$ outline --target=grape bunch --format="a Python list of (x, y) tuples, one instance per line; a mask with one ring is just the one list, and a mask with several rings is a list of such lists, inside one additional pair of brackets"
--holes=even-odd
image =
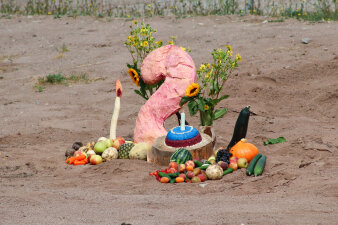
[(232, 157), (232, 153), (230, 153), (226, 150), (224, 149), (222, 149), (218, 151), (217, 154), (216, 158), (216, 162), (222, 161), (228, 163), (229, 165), (230, 161), (229, 163), (229, 158)]

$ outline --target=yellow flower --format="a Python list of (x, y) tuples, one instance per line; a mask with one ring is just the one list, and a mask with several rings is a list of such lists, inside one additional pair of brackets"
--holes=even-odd
[(129, 18), (130, 18), (130, 15), (129, 14), (125, 15)]
[(230, 51), (232, 51), (232, 47), (229, 45), (224, 46)]
[(208, 110), (209, 108), (209, 106), (208, 105), (204, 105), (204, 110)]
[(148, 42), (146, 41), (144, 41), (143, 44), (145, 47), (148, 46)]
[(162, 43), (161, 39), (160, 41), (156, 41), (156, 43), (155, 41), (156, 45), (161, 45)]
[(237, 54), (236, 56), (236, 60), (241, 61), (242, 61), (242, 58), (240, 54)]
[(198, 69), (200, 70), (204, 70), (206, 68), (205, 64), (201, 64), (200, 68)]
[(231, 58), (233, 53), (232, 51), (231, 49), (227, 51), (227, 53)]
[(169, 46), (170, 45), (173, 45), (173, 41), (168, 41)]
[(48, 15), (51, 15), (51, 12), (48, 12)]
[(231, 67), (232, 65), (232, 68), (234, 68), (236, 64), (234, 63), (236, 62), (232, 63)]
[(301, 16), (301, 13), (298, 13), (298, 16)]
[(139, 86), (139, 77), (137, 71), (135, 69), (129, 68), (128, 72), (130, 76), (131, 77), (133, 82), (138, 86)]
[(92, 4), (90, 2), (89, 7), (92, 7)]
[(133, 20), (132, 23), (137, 24), (137, 20)]
[(151, 4), (148, 4), (148, 7), (151, 7)]
[(190, 84), (186, 90), (186, 92), (185, 96), (189, 97), (193, 97), (197, 95), (199, 92), (199, 84), (197, 83), (192, 83), (191, 86)]
[(180, 46), (180, 48), (185, 51), (186, 51), (186, 48)]

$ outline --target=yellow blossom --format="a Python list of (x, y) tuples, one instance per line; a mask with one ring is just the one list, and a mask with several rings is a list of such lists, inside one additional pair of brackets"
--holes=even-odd
[(130, 76), (131, 77), (133, 82), (138, 86), (139, 86), (139, 78), (138, 74), (136, 70), (132, 68), (129, 68), (128, 72)]
[(169, 46), (170, 45), (173, 45), (173, 41), (168, 41)]
[(242, 61), (242, 58), (240, 54), (237, 54), (236, 56), (236, 60), (241, 61)]
[(48, 12), (48, 15), (51, 15), (51, 12)]
[(148, 46), (148, 42), (146, 41), (144, 41), (143, 44), (145, 47)]
[(199, 84), (197, 83), (192, 83), (191, 86), (190, 84), (186, 90), (186, 92), (185, 96), (189, 97), (193, 97), (197, 95), (199, 92)]
[(186, 51), (186, 47), (185, 49), (184, 47), (180, 46), (181, 49), (185, 51)]
[(230, 51), (232, 51), (232, 47), (229, 45), (224, 46)]
[(137, 20), (133, 20), (132, 23), (137, 24)]
[(231, 49), (227, 51), (227, 53), (231, 58), (233, 53), (232, 51)]
[(209, 106), (208, 105), (204, 105), (204, 110), (208, 110), (209, 108)]
[(198, 69), (200, 70), (204, 70), (206, 68), (205, 64), (201, 64), (200, 68)]

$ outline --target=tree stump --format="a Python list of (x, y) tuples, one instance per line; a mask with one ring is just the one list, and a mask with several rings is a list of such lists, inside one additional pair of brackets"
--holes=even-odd
[[(171, 155), (179, 148), (170, 147), (165, 144), (165, 140), (166, 136), (162, 136), (162, 137), (157, 138), (154, 143), (151, 150), (148, 152), (147, 161), (153, 163), (160, 164), (158, 165), (168, 166), (169, 164)], [(202, 140), (201, 142), (196, 144), (192, 146), (184, 147), (185, 149), (189, 150), (192, 155), (193, 159), (195, 158), (204, 159), (208, 159), (213, 153), (213, 145), (211, 137), (206, 134), (202, 133), (200, 133)]]

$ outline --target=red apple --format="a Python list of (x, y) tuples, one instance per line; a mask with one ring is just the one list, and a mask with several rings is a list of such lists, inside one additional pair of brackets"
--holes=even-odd
[(177, 170), (178, 170), (178, 164), (175, 162), (170, 162), (169, 164), (169, 168), (173, 168)]
[(234, 156), (230, 158), (229, 157), (229, 162), (232, 163), (236, 163), (237, 165), (238, 159), (238, 158)]
[(90, 161), (91, 156), (96, 155), (96, 154), (94, 150), (88, 150), (87, 152), (88, 158), (89, 163)]
[(181, 177), (185, 180), (186, 179), (186, 175), (183, 173), (182, 173), (178, 176)]
[(202, 174), (198, 174), (197, 177), (199, 177), (202, 183), (203, 182), (206, 180), (206, 175)]
[(186, 168), (185, 164), (180, 164), (179, 167), (179, 172), (184, 172)]
[(90, 159), (90, 163), (93, 165), (96, 165), (102, 163), (102, 157), (99, 155), (92, 155)]
[(194, 173), (192, 171), (188, 171), (187, 173), (187, 177), (191, 179), (193, 176), (194, 178)]
[(119, 150), (121, 145), (125, 143), (125, 140), (121, 137), (117, 137), (117, 138), (113, 140), (112, 147), (117, 148), (115, 149)]
[(76, 151), (75, 151), (73, 156), (75, 157), (83, 155), (84, 153), (79, 150), (78, 150)]
[(237, 163), (230, 163), (228, 167), (233, 169), (234, 171), (238, 169), (238, 167)]
[(186, 167), (189, 166), (193, 166), (191, 167), (195, 168), (195, 164), (194, 161), (190, 160), (185, 163)]
[(206, 180), (208, 179), (206, 173), (204, 169), (203, 171), (202, 169), (201, 174), (204, 175)]
[(168, 171), (168, 173), (176, 173), (177, 171), (177, 169), (173, 168), (169, 168)]

